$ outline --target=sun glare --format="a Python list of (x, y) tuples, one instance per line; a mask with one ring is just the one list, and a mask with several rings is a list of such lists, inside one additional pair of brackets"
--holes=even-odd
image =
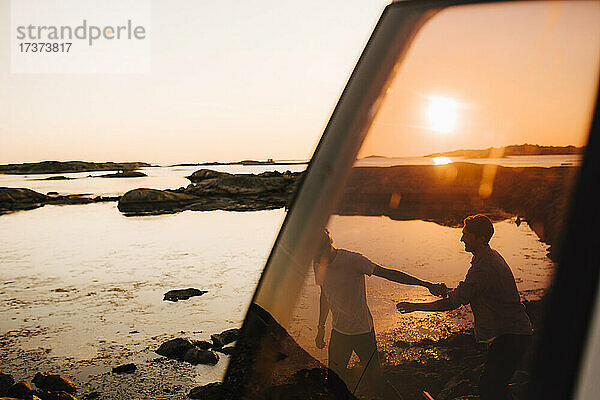
[(434, 131), (442, 133), (447, 133), (453, 131), (456, 125), (458, 104), (457, 102), (450, 98), (444, 97), (428, 97), (428, 103), (426, 112), (428, 124), (428, 128)]
[(441, 156), (439, 157), (434, 157), (432, 160), (435, 166), (436, 165), (442, 165), (451, 163), (453, 161), (448, 157)]

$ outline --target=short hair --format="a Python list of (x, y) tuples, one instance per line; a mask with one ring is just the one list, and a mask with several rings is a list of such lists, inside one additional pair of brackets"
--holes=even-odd
[(333, 239), (331, 236), (330, 232), (326, 229), (324, 229), (321, 233), (318, 240), (317, 249), (317, 253), (321, 255), (324, 251), (329, 249), (329, 247), (333, 245)]
[(478, 214), (476, 215), (470, 216), (464, 219), (464, 223), (463, 228), (464, 230), (477, 236), (483, 237), (485, 239), (486, 243), (490, 240), (494, 233), (494, 228), (491, 220), (486, 216), (482, 214)]

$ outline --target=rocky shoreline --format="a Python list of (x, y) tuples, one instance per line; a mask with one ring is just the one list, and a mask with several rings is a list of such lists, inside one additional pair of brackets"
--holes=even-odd
[(559, 252), (558, 245), (562, 228), (568, 216), (571, 194), (577, 179), (578, 168), (565, 166), (548, 168), (536, 167), (503, 167), (492, 165), (459, 162), (445, 165), (431, 166), (398, 166), (382, 168), (363, 167), (353, 168), (337, 211), (341, 215), (384, 215), (395, 220), (409, 220), (418, 219), (435, 222), (442, 225), (459, 227), (466, 216), (483, 212), (496, 221), (520, 215), (519, 220), (525, 220), (542, 241), (552, 246), (549, 255), (555, 260)]
[[(358, 167), (352, 170), (342, 198), (335, 212), (340, 215), (385, 216), (397, 220), (410, 220), (419, 219), (449, 226), (460, 226), (466, 216), (476, 213), (485, 213), (496, 221), (518, 216), (520, 221), (526, 221), (542, 241), (552, 246), (548, 255), (555, 260), (558, 254), (561, 230), (568, 216), (570, 195), (576, 181), (578, 168), (567, 166), (547, 168), (537, 167), (501, 167), (494, 165), (466, 163), (455, 163), (447, 165), (429, 166)], [(173, 190), (136, 189), (125, 194), (119, 201), (119, 210), (127, 214), (162, 213), (186, 210), (204, 211), (217, 209), (239, 211), (279, 208), (288, 205), (303, 173), (284, 173), (270, 172), (257, 175), (237, 175), (202, 169), (188, 177), (193, 183), (187, 187)]]
[[(106, 390), (91, 389), (87, 383), (77, 384), (58, 373), (42, 372), (37, 371), (31, 380), (22, 379), (18, 381), (10, 374), (0, 370), (0, 399), (40, 400), (77, 400), (77, 391), (85, 391), (80, 398), (85, 399), (110, 399), (116, 388), (103, 388)], [(186, 338), (176, 338), (163, 343), (153, 352), (163, 357), (154, 360), (159, 364), (164, 358), (194, 365), (200, 364), (215, 365), (219, 359), (217, 352), (224, 354), (231, 354), (233, 346), (223, 347), (238, 340), (239, 329), (233, 328), (211, 336), (212, 343), (200, 340), (190, 340)], [(114, 377), (121, 375), (149, 374), (147, 365), (137, 365), (132, 362), (115, 366), (106, 371), (106, 375)]]
[[(496, 221), (518, 216), (520, 221), (526, 221), (542, 241), (552, 246), (548, 254), (553, 260), (558, 256), (561, 230), (568, 216), (570, 195), (577, 179), (578, 167), (566, 166), (548, 168), (536, 167), (502, 167), (494, 165), (457, 162), (451, 164), (434, 166), (418, 165), (383, 167), (356, 167), (352, 169), (348, 183), (335, 212), (340, 215), (385, 216), (395, 220), (425, 220), (448, 226), (460, 226), (466, 216), (476, 213), (485, 213)], [(201, 211), (223, 210), (230, 211), (255, 211), (288, 207), (302, 177), (303, 172), (266, 172), (259, 174), (233, 174), (206, 169), (201, 169), (187, 177), (192, 183), (186, 187), (164, 190), (141, 188), (131, 190), (119, 197), (108, 197), (81, 195), (46, 195), (24, 188), (0, 188), (0, 212), (31, 209), (47, 204), (82, 204), (104, 201), (118, 201), (118, 209), (127, 216), (174, 213), (186, 210)], [(129, 176), (130, 172), (110, 175)]]
[(50, 192), (45, 195), (27, 188), (12, 188), (0, 187), (0, 215), (4, 213), (23, 210), (29, 210), (41, 207), (45, 205), (62, 205), (85, 204), (117, 201), (119, 197), (109, 196), (92, 196), (83, 194), (61, 195), (55, 192)]
[(21, 175), (38, 174), (47, 174), (70, 173), (84, 172), (103, 171), (131, 171), (146, 167), (151, 167), (151, 164), (143, 162), (124, 162), (120, 163), (110, 162), (100, 162), (68, 161), (64, 162), (56, 161), (44, 161), (40, 162), (32, 163), (8, 164), (0, 165), (0, 173), (5, 174)]
[[(362, 372), (359, 367), (350, 368), (349, 388), (331, 371), (305, 351), (270, 315), (267, 311), (252, 303), (246, 323), (232, 355), (234, 368), (230, 368), (222, 382), (216, 382), (194, 388), (187, 394), (190, 399), (233, 400), (242, 389), (246, 399), (280, 399), (288, 398), (309, 399), (354, 399), (352, 387), (357, 387)], [(382, 390), (387, 399), (399, 397), (405, 400), (422, 400), (424, 391), (434, 396), (438, 400), (479, 399), (477, 385), (487, 351), (487, 345), (476, 343), (472, 332), (465, 331), (452, 333), (438, 340), (425, 339), (412, 343), (398, 341), (394, 344), (400, 351), (419, 349), (430, 356), (425, 360), (404, 362), (392, 364), (382, 363), (385, 381)], [(529, 377), (531, 349), (514, 375), (510, 387), (517, 398), (525, 398)], [(539, 328), (543, 304), (542, 300), (524, 303), (536, 333)], [(380, 353), (380, 359), (385, 360), (385, 355)]]
[(187, 177), (193, 183), (186, 187), (175, 190), (135, 189), (125, 193), (119, 200), (117, 209), (127, 215), (137, 215), (178, 212), (183, 210), (206, 211), (216, 210), (237, 211), (251, 211), (282, 208), (286, 206), (296, 189), (301, 173), (286, 172), (282, 173), (274, 171), (257, 174), (233, 174), (206, 169), (202, 169)]

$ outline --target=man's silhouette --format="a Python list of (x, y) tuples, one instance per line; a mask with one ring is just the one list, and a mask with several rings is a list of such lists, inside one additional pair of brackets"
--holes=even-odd
[(317, 284), (321, 287), (320, 296), (319, 318), (315, 343), (318, 348), (324, 348), (325, 323), (330, 310), (332, 315), (332, 328), (328, 350), (329, 367), (347, 383), (346, 368), (353, 351), (357, 354), (364, 369), (364, 384), (372, 391), (379, 393), (381, 389), (381, 376), (372, 316), (366, 301), (365, 275), (374, 275), (399, 283), (426, 287), (433, 295), (444, 296), (447, 290), (445, 285), (426, 282), (399, 271), (385, 268), (374, 263), (361, 254), (348, 250), (335, 248), (331, 237), (326, 230), (322, 235), (313, 265)]
[(461, 240), (465, 246), (465, 251), (472, 253), (473, 257), (465, 279), (444, 299), (430, 303), (418, 303), (402, 302), (397, 304), (397, 309), (403, 313), (418, 311), (446, 311), (454, 309), (464, 304), (470, 304), (474, 317), (475, 336), (478, 341), (490, 343), (487, 357), (480, 379), (480, 396), (482, 400), (497, 399), (511, 399), (512, 395), (508, 388), (508, 384), (531, 340), (532, 330), (530, 321), (520, 300), (513, 274), (503, 257), (488, 245), (494, 231), (492, 223), (486, 216), (479, 214), (465, 219)]

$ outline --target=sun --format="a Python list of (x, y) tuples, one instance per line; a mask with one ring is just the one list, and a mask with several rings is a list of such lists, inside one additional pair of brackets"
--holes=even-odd
[(426, 116), (428, 124), (428, 128), (431, 130), (442, 133), (448, 133), (454, 130), (455, 128), (458, 115), (458, 103), (452, 99), (445, 97), (429, 97), (426, 112)]
[(448, 157), (441, 156), (439, 157), (434, 157), (432, 160), (435, 166), (436, 165), (445, 165), (450, 163), (453, 161)]

